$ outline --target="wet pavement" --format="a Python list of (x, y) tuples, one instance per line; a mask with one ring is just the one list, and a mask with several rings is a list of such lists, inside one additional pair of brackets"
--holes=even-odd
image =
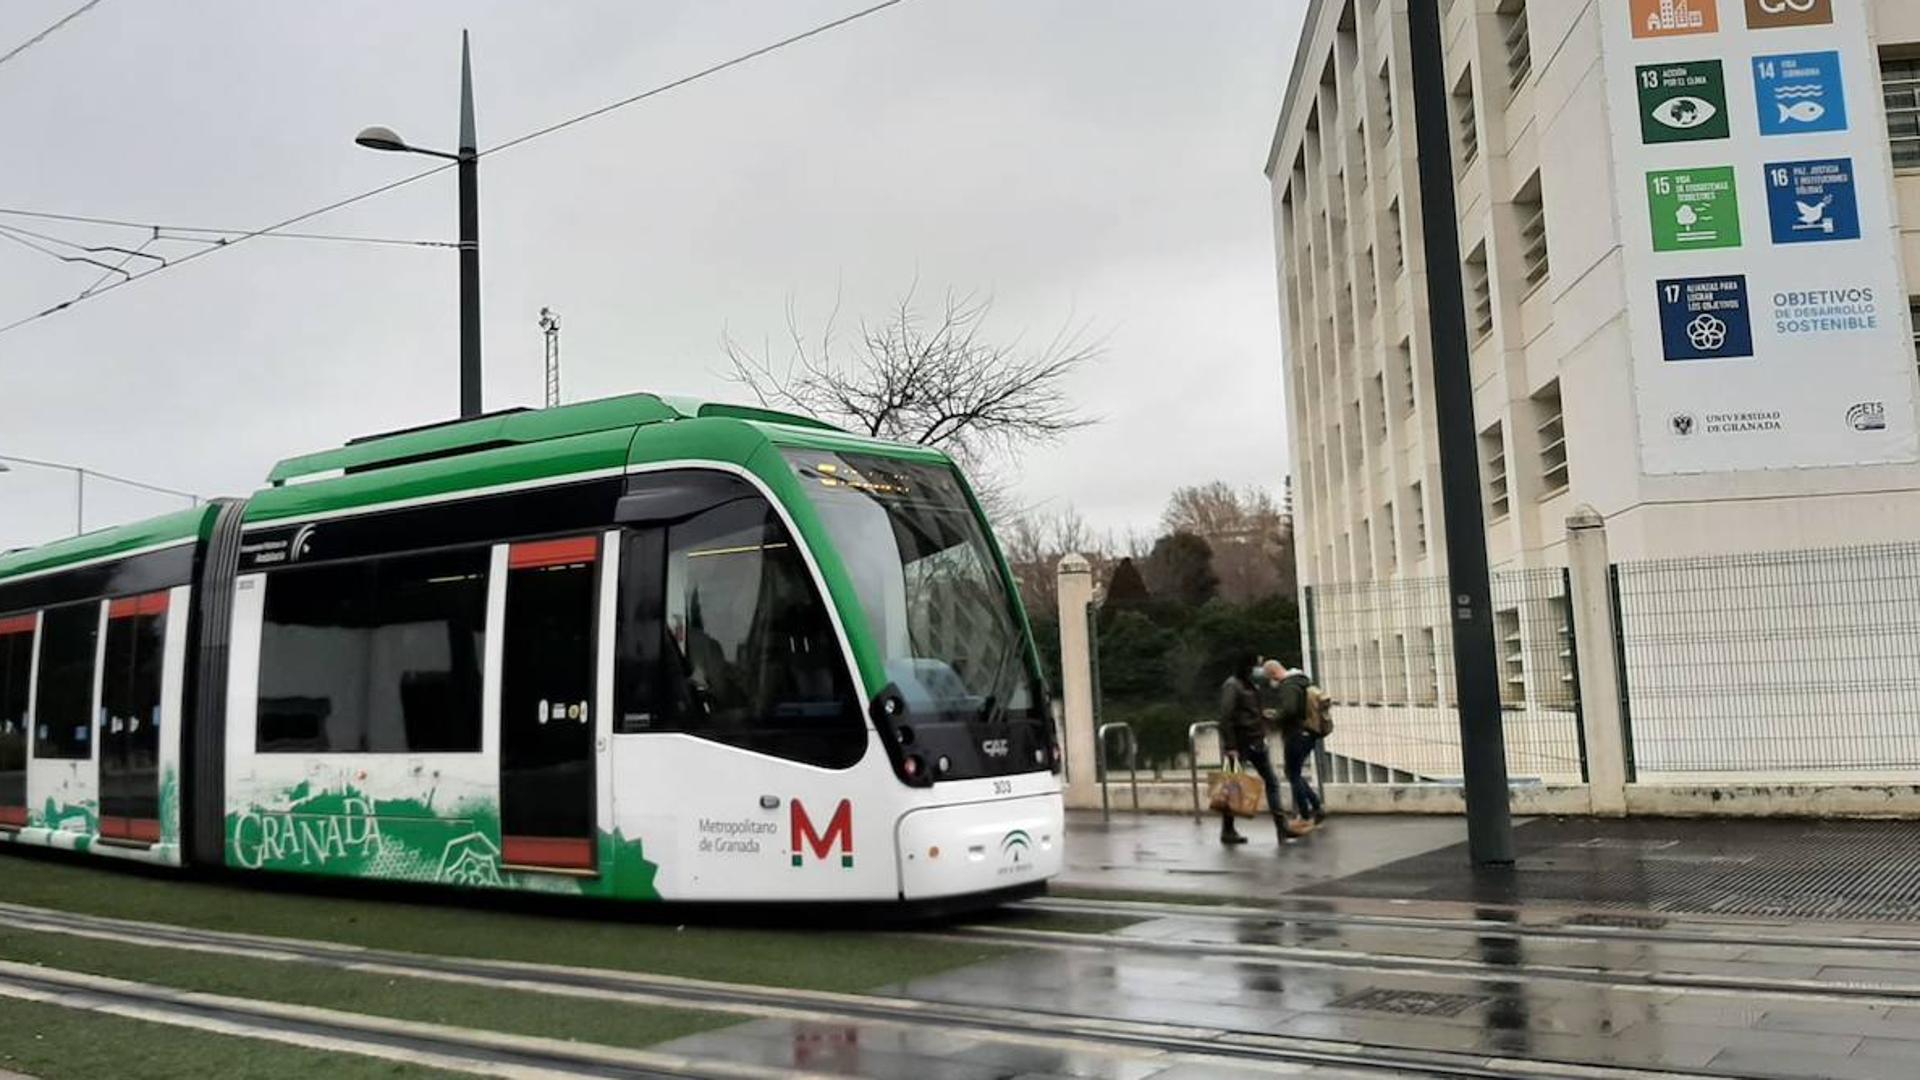
[[(1219, 1058), (1081, 1042), (1002, 1038), (892, 1025), (761, 1021), (680, 1041), (664, 1049), (849, 1075), (917, 1080), (1064, 1077), (1170, 1080), (1247, 1075), (1566, 1075), (1572, 1065), (1675, 1075), (1908, 1080), (1920, 1074), (1920, 926), (1900, 924), (1920, 914), (1892, 899), (1900, 874), (1868, 860), (1909, 827), (1880, 824), (1535, 821), (1522, 826), (1517, 871), (1488, 878), (1467, 871), (1459, 818), (1342, 818), (1311, 839), (1225, 850), (1212, 841), (1214, 825), (1180, 817), (1074, 817), (1062, 891), (1080, 895), (1204, 894), (1241, 903), (1234, 907), (1066, 900), (1039, 905), (1059, 911), (1133, 912), (1141, 921), (1103, 936), (987, 927), (950, 929), (1024, 945), (1007, 958), (882, 990), (913, 1001), (1010, 1008), (1081, 1031), (1089, 1018), (1185, 1033), (1223, 1050)], [(1791, 905), (1767, 901), (1772, 880), (1797, 881)], [(1330, 1046), (1354, 1052), (1343, 1064), (1312, 1057)], [(1277, 1055), (1257, 1062), (1227, 1059), (1262, 1047)]]

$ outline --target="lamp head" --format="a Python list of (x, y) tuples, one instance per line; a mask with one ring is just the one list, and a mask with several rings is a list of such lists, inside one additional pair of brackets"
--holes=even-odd
[(354, 138), (357, 145), (372, 149), (386, 151), (407, 151), (412, 149), (398, 134), (388, 127), (375, 125), (365, 128)]

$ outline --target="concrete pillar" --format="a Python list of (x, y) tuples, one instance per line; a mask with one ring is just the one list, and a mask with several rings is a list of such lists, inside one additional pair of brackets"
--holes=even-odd
[(1062, 695), (1064, 700), (1067, 780), (1066, 803), (1069, 808), (1098, 808), (1101, 802), (1097, 780), (1091, 654), (1087, 615), (1093, 591), (1090, 563), (1079, 554), (1068, 554), (1058, 566), (1058, 612), (1061, 648)]
[(1570, 604), (1573, 616), (1589, 782), (1590, 810), (1596, 816), (1621, 817), (1626, 815), (1626, 757), (1620, 689), (1622, 675), (1615, 646), (1609, 551), (1604, 518), (1591, 507), (1582, 505), (1566, 520), (1571, 591)]

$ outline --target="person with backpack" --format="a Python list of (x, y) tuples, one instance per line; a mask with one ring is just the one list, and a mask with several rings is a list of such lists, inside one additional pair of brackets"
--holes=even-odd
[(1295, 815), (1304, 827), (1325, 821), (1324, 803), (1304, 774), (1305, 764), (1329, 729), (1327, 697), (1304, 671), (1287, 668), (1278, 660), (1267, 660), (1264, 667), (1269, 684), (1273, 687), (1274, 719), (1283, 739), (1283, 765), (1293, 797)]
[[(1255, 678), (1259, 662), (1257, 655), (1249, 652), (1235, 655), (1231, 672), (1220, 688), (1220, 725), (1223, 750), (1240, 763), (1252, 767), (1265, 785), (1268, 808), (1274, 820), (1279, 842), (1284, 843), (1302, 834), (1287, 818), (1281, 802), (1279, 783), (1267, 744), (1269, 730)], [(1222, 810), (1221, 843), (1228, 845), (1246, 844), (1247, 838), (1237, 831), (1232, 810)]]

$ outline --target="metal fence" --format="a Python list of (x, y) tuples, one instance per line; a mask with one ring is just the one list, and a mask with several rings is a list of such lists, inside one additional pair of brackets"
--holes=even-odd
[[(1334, 734), (1326, 742), (1325, 782), (1331, 783), (1458, 783), (1463, 773), (1458, 712), (1454, 700), (1454, 671), (1448, 586), (1444, 577), (1312, 587), (1306, 591), (1309, 662), (1318, 682), (1339, 701)], [(1508, 767), (1513, 783), (1581, 783), (1586, 777), (1568, 577), (1562, 569), (1495, 573), (1492, 584)]]
[(1613, 568), (1618, 644), (1624, 676), (1631, 774), (1643, 781), (1668, 782), (1703, 773), (1722, 780), (1731, 772), (1753, 782), (1861, 779), (1874, 772), (1895, 774), (1920, 768), (1920, 544), (1622, 563)]

